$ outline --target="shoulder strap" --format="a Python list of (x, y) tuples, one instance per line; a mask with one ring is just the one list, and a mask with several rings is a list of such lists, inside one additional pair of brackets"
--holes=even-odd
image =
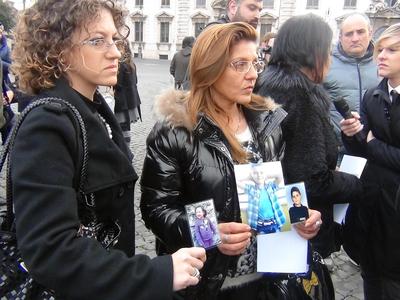
[[(83, 188), (86, 180), (87, 173), (88, 151), (87, 131), (86, 130), (85, 124), (78, 110), (70, 103), (62, 99), (53, 97), (39, 99), (34, 101), (25, 108), (20, 115), (7, 140), (2, 151), (0, 161), (0, 171), (1, 171), (7, 159), (6, 180), (6, 201), (7, 209), (5, 218), (2, 224), (3, 230), (11, 230), (14, 219), (13, 204), (12, 189), (10, 161), (12, 153), (12, 149), (19, 129), (29, 112), (33, 109), (42, 105), (53, 103), (58, 103), (67, 107), (71, 113), (72, 117), (78, 125), (78, 132), (77, 136), (82, 136), (82, 140), (83, 154), (81, 160), (80, 172), (79, 177), (79, 182), (77, 187), (77, 191), (79, 194), (83, 192)], [(73, 128), (76, 128), (75, 123)]]

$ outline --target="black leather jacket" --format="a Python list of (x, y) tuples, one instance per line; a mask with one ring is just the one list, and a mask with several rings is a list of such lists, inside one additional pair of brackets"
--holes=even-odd
[[(214, 202), (219, 222), (241, 222), (239, 206), (234, 173), (234, 164), (226, 141), (221, 130), (205, 115), (200, 115), (198, 122), (194, 128), (183, 127), (187, 114), (183, 105), (167, 97), (157, 102), (169, 110), (160, 113), (162, 118), (169, 116), (168, 121), (161, 121), (156, 124), (147, 139), (147, 152), (142, 173), (141, 186), (142, 191), (141, 210), (146, 226), (151, 229), (157, 238), (157, 251), (159, 255), (172, 252), (182, 247), (192, 246), (184, 205), (212, 198)], [(286, 115), (282, 108), (274, 106), (271, 100), (271, 111), (252, 111), (244, 109), (245, 116), (257, 144), (262, 154), (264, 161), (276, 161), (282, 158), (284, 147), (281, 136), (280, 124)], [(207, 260), (201, 272), (202, 280), (196, 287), (184, 291), (185, 299), (214, 299), (225, 278), (228, 267), (238, 258), (222, 254), (215, 248), (207, 251)]]

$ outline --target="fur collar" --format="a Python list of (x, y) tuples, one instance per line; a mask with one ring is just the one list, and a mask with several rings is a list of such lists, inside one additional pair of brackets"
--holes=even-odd
[[(169, 125), (173, 127), (186, 127), (189, 131), (193, 131), (194, 127), (191, 123), (187, 109), (187, 101), (186, 99), (189, 92), (171, 89), (167, 90), (160, 95), (156, 96), (154, 106), (154, 111), (157, 121), (165, 122)], [(271, 99), (266, 97), (266, 103), (267, 105), (266, 110), (273, 111), (280, 106)], [(246, 116), (252, 115), (256, 115), (265, 112), (263, 111), (256, 111), (245, 109)]]

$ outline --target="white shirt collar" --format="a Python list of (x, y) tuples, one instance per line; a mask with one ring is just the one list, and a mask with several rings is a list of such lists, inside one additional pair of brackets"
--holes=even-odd
[(389, 84), (389, 81), (387, 82), (389, 95), (390, 96), (390, 100), (392, 101), (392, 97), (391, 94), (392, 90), (395, 90), (399, 95), (400, 93), (400, 85), (394, 88), (390, 86), (392, 85)]

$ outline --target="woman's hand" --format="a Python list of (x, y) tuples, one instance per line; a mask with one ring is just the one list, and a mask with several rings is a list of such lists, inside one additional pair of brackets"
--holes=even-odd
[(206, 259), (206, 253), (204, 248), (196, 247), (190, 248), (182, 248), (173, 254), (172, 253), (173, 269), (173, 290), (175, 291), (183, 289), (189, 286), (198, 284), (200, 277), (199, 269), (202, 268)]
[(317, 235), (318, 232), (322, 224), (321, 216), (321, 212), (314, 210), (310, 209), (308, 210), (309, 214), (309, 218), (304, 222), (296, 224), (294, 226), (299, 235), (306, 239), (310, 239)]
[(348, 119), (344, 119), (340, 121), (340, 125), (341, 129), (345, 135), (350, 137), (355, 135), (356, 133), (360, 132), (363, 128), (363, 126), (359, 120), (360, 118), (359, 114), (356, 112), (351, 112), (354, 118)]
[(218, 224), (218, 226), (222, 242), (222, 243), (218, 245), (218, 249), (225, 255), (238, 255), (244, 252), (244, 251), (249, 244), (251, 235), (250, 229), (251, 229), (249, 225), (241, 223), (232, 222), (228, 223), (222, 223)]

